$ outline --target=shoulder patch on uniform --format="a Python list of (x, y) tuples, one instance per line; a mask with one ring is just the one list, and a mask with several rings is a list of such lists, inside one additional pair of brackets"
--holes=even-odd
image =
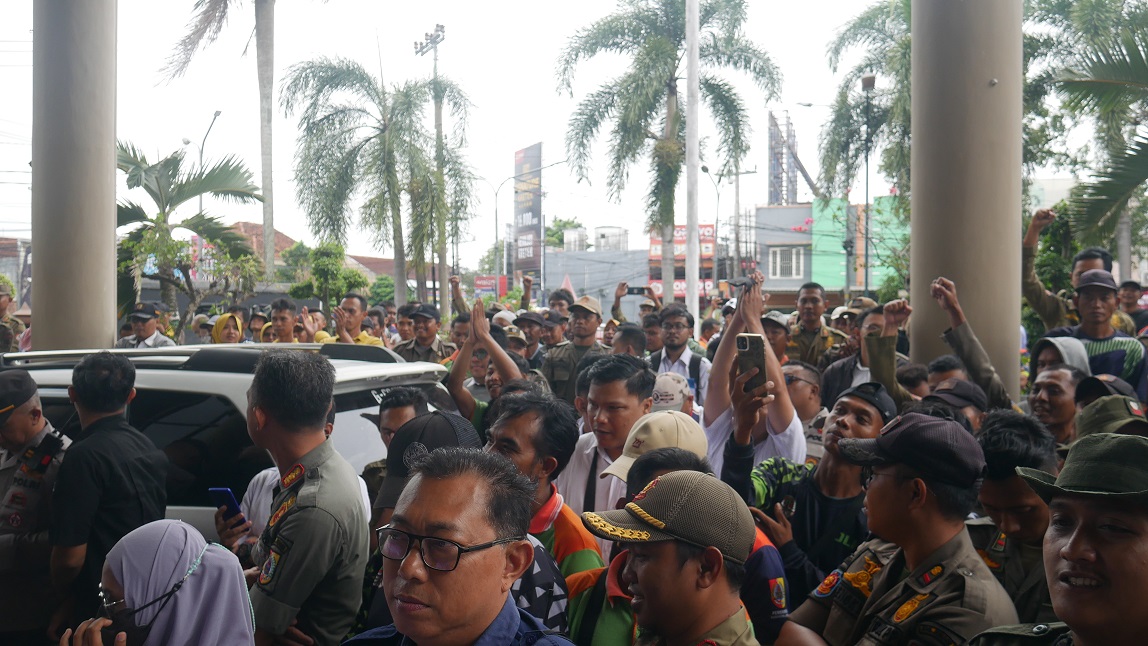
[(786, 609), (786, 591), (784, 578), (769, 579), (770, 596), (772, 604), (778, 609)]
[(873, 577), (884, 567), (878, 562), (870, 559), (868, 555), (864, 555), (864, 570), (844, 573), (843, 578), (853, 587), (861, 592), (867, 598), (872, 594), (871, 585)]
[(834, 570), (826, 577), (812, 593), (813, 597), (825, 598), (831, 595), (834, 590), (840, 583), (842, 574), (841, 570)]
[(305, 474), (305, 468), (300, 464), (296, 464), (281, 478), (281, 486), (285, 488), (289, 487), (299, 480)]
[(941, 625), (933, 622), (923, 622), (918, 625), (913, 633), (914, 640), (911, 643), (923, 646), (953, 646), (966, 643), (966, 639), (958, 635)]
[(261, 568), (259, 580), (258, 581), (261, 586), (266, 586), (270, 584), (274, 578), (281, 555), (273, 549)]
[(280, 521), (282, 517), (296, 502), (296, 497), (292, 496), (281, 504), (279, 508), (275, 511), (269, 520), (267, 527), (269, 528), (275, 526)]
[(1004, 552), (1006, 549), (1006, 544), (1007, 540), (1006, 535), (1002, 532), (998, 532), (991, 549), (996, 552)]
[(919, 608), (921, 604), (929, 598), (929, 594), (918, 594), (903, 603), (893, 615), (893, 623), (900, 623), (909, 618)]
[(984, 549), (977, 549), (976, 551), (986, 566), (993, 570), (998, 570), (1002, 567), (1000, 563), (992, 559)]

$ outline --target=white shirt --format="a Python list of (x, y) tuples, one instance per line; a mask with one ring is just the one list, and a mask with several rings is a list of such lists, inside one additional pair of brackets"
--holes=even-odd
[(853, 372), (853, 378), (850, 386), (853, 387), (872, 381), (871, 376), (870, 369), (861, 365), (860, 361), (858, 361)]
[[(596, 436), (592, 431), (579, 436), (575, 449), (566, 467), (556, 480), (555, 484), (564, 501), (575, 513), (580, 514), (584, 511), (602, 511), (614, 509), (618, 500), (626, 496), (626, 483), (619, 478), (611, 475), (604, 478), (599, 478), (600, 473), (614, 462), (604, 451), (599, 449)], [(591, 477), (596, 479), (595, 499), (589, 507), (585, 503), (587, 480)], [(602, 554), (610, 554), (611, 541), (602, 539), (597, 539)], [(594, 474), (589, 471), (595, 453), (598, 457), (597, 464)]]
[[(689, 364), (693, 354), (687, 345), (677, 361), (671, 361), (665, 348), (662, 349), (662, 360), (660, 366), (653, 366), (656, 373), (668, 372), (676, 373), (690, 380)], [(704, 405), (711, 366), (711, 362), (703, 356), (699, 368), (699, 383), (697, 383), (694, 401)]]
[[(248, 535), (249, 539), (257, 539), (262, 533), (270, 519), (275, 487), (280, 481), (280, 474), (277, 467), (272, 466), (256, 474), (249, 483), (248, 488), (240, 504), (241, 513), (252, 525)], [(371, 517), (371, 506), (365, 481), (358, 477), (360, 491), (367, 519)]]
[(116, 348), (146, 348), (169, 347), (177, 345), (174, 341), (160, 333), (158, 329), (152, 335), (141, 342), (133, 335), (119, 339), (115, 345)]
[[(765, 421), (768, 433), (764, 440), (754, 445), (754, 463), (757, 464), (771, 457), (781, 457), (797, 463), (804, 463), (806, 455), (806, 442), (803, 424), (794, 410), (789, 426), (781, 433), (775, 434), (766, 416)], [(704, 429), (708, 440), (708, 459), (716, 475), (720, 476), (723, 463), (725, 446), (733, 432), (733, 409), (729, 408)]]

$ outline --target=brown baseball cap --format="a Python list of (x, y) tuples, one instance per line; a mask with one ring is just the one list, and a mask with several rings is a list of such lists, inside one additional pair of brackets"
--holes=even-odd
[(587, 295), (579, 298), (572, 304), (569, 307), (570, 310), (581, 309), (591, 312), (601, 317), (602, 313), (601, 305), (596, 298)]
[(581, 519), (590, 532), (601, 538), (622, 543), (649, 543), (676, 540), (699, 547), (716, 547), (731, 563), (744, 564), (752, 550), (755, 538), (754, 521), (746, 504), (731, 487), (712, 475), (691, 471), (676, 471), (656, 478), (631, 500), (624, 509), (599, 512), (584, 512)]
[(622, 455), (598, 476), (603, 479), (609, 475), (617, 477), (623, 481), (627, 480), (629, 470), (637, 458), (644, 454), (659, 448), (674, 447), (685, 449), (703, 458), (707, 456), (708, 444), (706, 436), (700, 425), (691, 416), (676, 410), (663, 410), (645, 415), (635, 422), (628, 435)]

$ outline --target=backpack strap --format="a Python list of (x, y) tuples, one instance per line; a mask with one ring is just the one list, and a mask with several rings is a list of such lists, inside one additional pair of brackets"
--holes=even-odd
[(583, 617), (578, 635), (575, 641), (576, 646), (591, 646), (596, 629), (598, 620), (603, 610), (606, 596), (606, 585), (609, 574), (609, 566), (607, 565), (591, 590), (586, 611)]

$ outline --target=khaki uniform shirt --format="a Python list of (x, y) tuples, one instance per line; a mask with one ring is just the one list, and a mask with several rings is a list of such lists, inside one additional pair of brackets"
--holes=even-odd
[(394, 352), (408, 362), (420, 361), (440, 364), (451, 357), (458, 349), (454, 344), (443, 341), (436, 337), (428, 347), (421, 346), (415, 338), (401, 342), (393, 348)]
[(1071, 631), (1065, 623), (1041, 623), (1039, 624), (1024, 624), (1005, 626), (988, 630), (982, 633), (969, 642), (970, 646), (1072, 646), (1074, 642)]
[[(548, 349), (542, 365), (541, 372), (548, 381), (555, 396), (573, 405), (575, 397), (576, 373), (577, 365), (580, 359), (576, 354), (574, 343), (564, 342)], [(610, 348), (595, 341), (581, 357), (600, 354), (606, 354), (610, 353)]]
[(986, 517), (966, 522), (972, 542), (977, 552), (1014, 603), (1019, 621), (1027, 623), (1049, 623), (1058, 621), (1053, 610), (1044, 571), (1040, 544), (1036, 545), (1035, 558), (1030, 560), (1030, 569), (1026, 571), (1022, 559), (1022, 546), (1016, 541), (1010, 539), (993, 524), (991, 519)]
[[(60, 465), (70, 440), (64, 436), (62, 446), (45, 466), (41, 460), (50, 445), (41, 443), (53, 430), (50, 422), (32, 441), (26, 450), (16, 453), (0, 450), (0, 581), (11, 583), (0, 586), (0, 631), (19, 631), (46, 628), (55, 602), (51, 594), (49, 528), (51, 521), (52, 491)], [(21, 472), (21, 464), (34, 464), (27, 472)], [(29, 450), (35, 453), (25, 459)], [(36, 448), (44, 448), (37, 456)]]
[(1010, 599), (977, 554), (966, 530), (962, 531), (907, 574), (903, 551), (895, 545), (878, 539), (863, 543), (841, 567), (831, 572), (789, 619), (820, 634), (830, 646), (916, 644), (963, 644), (979, 633), (992, 627), (1015, 623), (1016, 614)]
[[(1022, 294), (1032, 310), (1038, 314), (1047, 331), (1059, 327), (1065, 327), (1080, 324), (1079, 315), (1072, 300), (1072, 292), (1063, 290), (1054, 295), (1046, 289), (1035, 272), (1035, 249), (1031, 247), (1022, 247)], [(1138, 332), (1132, 318), (1117, 308), (1112, 317), (1111, 324), (1114, 328), (1136, 338)]]
[(25, 324), (18, 319), (7, 314), (0, 318), (0, 324), (7, 328), (0, 340), (0, 352), (19, 352), (19, 337), (26, 329)]
[(845, 334), (824, 324), (816, 331), (806, 331), (799, 323), (791, 329), (791, 335), (786, 351), (787, 357), (791, 360), (799, 360), (817, 367), (823, 355), (836, 344), (843, 344), (849, 339)]
[(253, 563), (262, 564), (258, 579), (250, 594), (257, 627), (275, 635), (282, 635), (297, 617), (299, 628), (319, 645), (339, 644), (351, 626), (362, 600), (362, 578), (368, 555), (367, 521), (356, 475), (351, 467), (327, 441), (307, 454), (281, 478), (271, 507), (274, 511), (251, 554)]
[[(737, 611), (723, 622), (702, 636), (695, 646), (761, 646), (755, 637), (753, 628), (743, 607), (739, 607)], [(634, 646), (662, 646), (666, 643), (661, 637), (647, 637), (639, 635)]]

